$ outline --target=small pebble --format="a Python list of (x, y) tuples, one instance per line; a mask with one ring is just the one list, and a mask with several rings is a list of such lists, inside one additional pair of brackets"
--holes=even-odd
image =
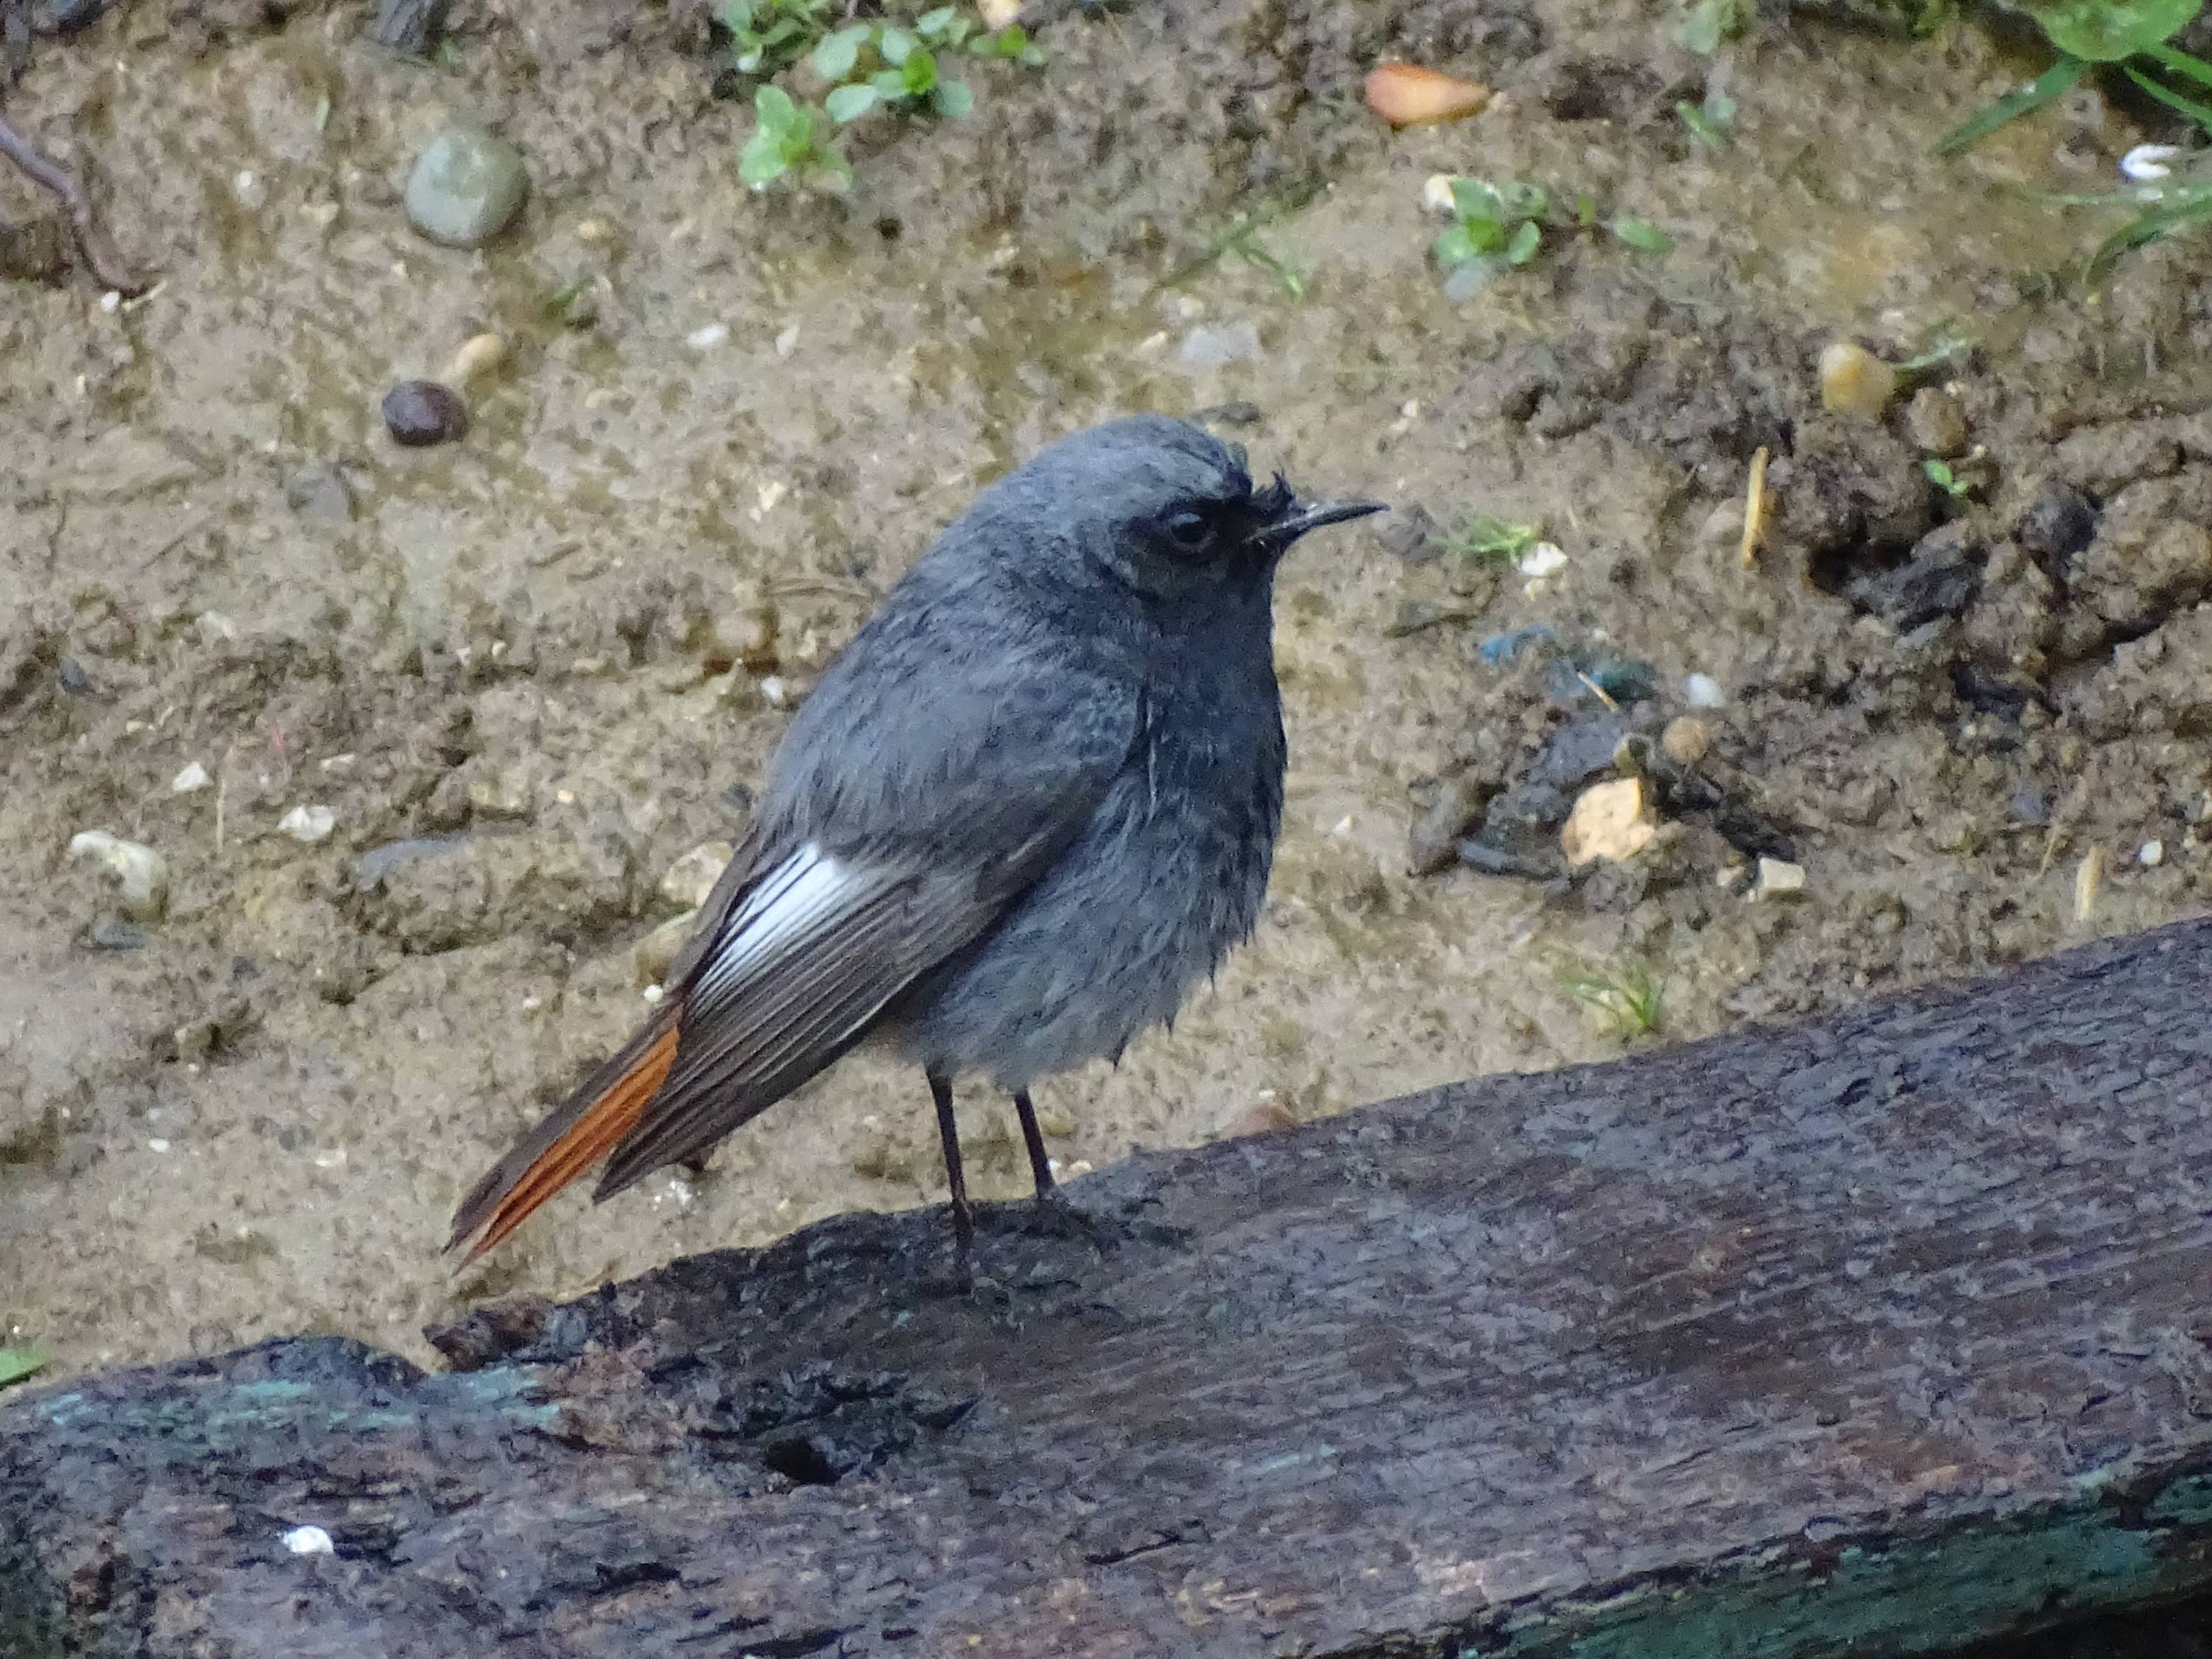
[(327, 838), (335, 828), (335, 814), (329, 806), (318, 804), (297, 805), (280, 818), (277, 827), (279, 831), (305, 843), (319, 842)]
[(534, 793), (526, 779), (516, 770), (502, 769), (470, 781), (466, 795), (472, 811), (483, 817), (517, 821), (528, 819), (534, 812)]
[(1454, 174), (1437, 173), (1430, 175), (1424, 182), (1420, 198), (1422, 207), (1428, 211), (1448, 215), (1453, 212), (1455, 206), (1453, 195)]
[(155, 1138), (148, 1139), (146, 1144), (149, 1151), (157, 1154), (167, 1154), (171, 1149), (171, 1144), (167, 1139)]
[(659, 892), (671, 902), (692, 910), (704, 904), (734, 854), (731, 842), (712, 840), (695, 847), (673, 862), (659, 883)]
[(457, 125), (435, 137), (417, 161), (405, 187), (404, 201), (407, 216), (416, 230), (429, 240), (451, 247), (479, 247), (507, 228), (522, 207), (529, 185), (522, 155), (513, 144), (478, 126)]
[(1623, 862), (1642, 850), (1656, 835), (1644, 782), (1641, 778), (1621, 778), (1595, 785), (1577, 798), (1559, 835), (1560, 846), (1571, 866), (1578, 867), (1600, 859)]
[(505, 342), (496, 334), (487, 332), (473, 336), (459, 349), (444, 370), (441, 380), (458, 391), (465, 391), (475, 380), (497, 368), (506, 357)]
[(124, 840), (101, 830), (79, 833), (72, 838), (68, 850), (72, 859), (89, 859), (107, 869), (119, 883), (122, 912), (134, 922), (160, 921), (166, 910), (169, 884), (168, 871), (163, 856), (142, 843)]
[(1538, 579), (1550, 575), (1565, 568), (1568, 562), (1568, 557), (1562, 549), (1548, 542), (1538, 542), (1518, 560), (1516, 568), (1525, 577)]
[(1838, 341), (1824, 349), (1819, 362), (1819, 378), (1823, 407), (1830, 412), (1869, 419), (1880, 419), (1896, 393), (1898, 377), (1894, 368), (1864, 349), (1850, 342)]
[(325, 1528), (311, 1524), (296, 1527), (284, 1533), (280, 1540), (286, 1549), (295, 1555), (333, 1554), (334, 1549), (333, 1540)]
[(635, 981), (641, 988), (662, 985), (678, 954), (689, 941), (698, 921), (698, 910), (690, 908), (656, 927), (632, 947), (631, 957)]
[(212, 780), (202, 763), (195, 761), (187, 764), (178, 772), (173, 779), (170, 787), (173, 793), (188, 793), (206, 788)]
[(1753, 897), (1759, 899), (1771, 899), (1803, 895), (1807, 885), (1806, 872), (1801, 865), (1762, 855), (1759, 860)]
[(696, 350), (706, 350), (720, 345), (727, 340), (730, 331), (726, 324), (716, 323), (700, 327), (686, 337), (686, 345)]
[(2143, 843), (2137, 853), (2138, 862), (2146, 868), (2156, 867), (2163, 863), (2165, 857), (2165, 848), (2162, 840), (2154, 839)]
[(1697, 766), (1710, 750), (1711, 744), (1711, 730), (1705, 722), (1692, 716), (1684, 715), (1670, 720), (1662, 732), (1662, 751), (1678, 764), (1686, 767)]
[(1481, 83), (1419, 65), (1399, 62), (1379, 63), (1366, 76), (1363, 93), (1369, 109), (1395, 127), (1453, 121), (1480, 112), (1491, 101), (1492, 90)]
[(1965, 415), (1957, 400), (1949, 394), (1934, 386), (1924, 386), (1916, 392), (1907, 405), (1905, 420), (1907, 439), (1923, 454), (1948, 459), (1963, 454), (1967, 446), (1968, 430)]
[(1686, 677), (1684, 683), (1685, 701), (1693, 708), (1715, 708), (1723, 705), (1724, 696), (1717, 682), (1711, 677), (1701, 672), (1693, 672)]
[(434, 381), (416, 380), (400, 383), (386, 394), (381, 405), (383, 419), (392, 439), (402, 446), (414, 447), (428, 447), (458, 440), (468, 431), (469, 417), (465, 404), (456, 392)]

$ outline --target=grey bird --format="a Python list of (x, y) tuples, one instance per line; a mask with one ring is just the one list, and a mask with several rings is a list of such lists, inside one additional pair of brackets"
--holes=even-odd
[(980, 1074), (1013, 1097), (1041, 1200), (1054, 1182), (1029, 1092), (1035, 1080), (1121, 1051), (1138, 1033), (1170, 1020), (1191, 990), (1255, 927), (1281, 819), (1285, 745), (1273, 654), (1272, 589), (1278, 561), (1308, 532), (1383, 509), (1376, 502), (1298, 500), (1281, 477), (1255, 487), (1242, 453), (1186, 422), (1139, 415), (1061, 439), (986, 489), (908, 574), (823, 675), (774, 753), (750, 830), (706, 904), (648, 1024), (477, 1182), (459, 1207), (447, 1250), (477, 1235), (471, 1261), (604, 1156), (596, 1202), (670, 1164), (693, 1159), (864, 1042), (882, 1043), (921, 1066), (935, 1103), (962, 1263), (972, 1237), (952, 1102), (955, 1079)]

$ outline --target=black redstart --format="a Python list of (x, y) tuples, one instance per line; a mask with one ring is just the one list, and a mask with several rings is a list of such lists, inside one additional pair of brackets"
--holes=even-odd
[(646, 1026), (484, 1176), (460, 1203), (447, 1249), (482, 1231), (467, 1260), (493, 1247), (556, 1192), (611, 1152), (593, 1197), (604, 1200), (660, 1166), (696, 1157), (869, 1038), (921, 1064), (933, 1095), (963, 1260), (972, 1236), (951, 1100), (954, 1078), (980, 1073), (1013, 1097), (1041, 1199), (1053, 1182), (1029, 1093), (1033, 1080), (1121, 1050), (1140, 1031), (1170, 1020), (1191, 988), (1250, 933), (1261, 905), (1281, 816), (1285, 748), (1272, 645), (1272, 582), (1279, 557), (1307, 532), (1382, 509), (1365, 501), (1300, 502), (1280, 476), (1255, 488), (1241, 453), (1182, 421), (1149, 415), (1118, 420), (1060, 441), (988, 489), (897, 585), (805, 700), (771, 761), (754, 821), (666, 978), (665, 994)]

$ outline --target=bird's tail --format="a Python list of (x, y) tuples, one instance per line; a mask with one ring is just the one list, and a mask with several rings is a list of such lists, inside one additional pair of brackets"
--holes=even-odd
[(483, 1230), (460, 1265), (465, 1267), (499, 1243), (543, 1204), (611, 1151), (634, 1127), (669, 1075), (678, 1048), (680, 1000), (671, 997), (656, 1017), (483, 1176), (458, 1206), (447, 1251)]

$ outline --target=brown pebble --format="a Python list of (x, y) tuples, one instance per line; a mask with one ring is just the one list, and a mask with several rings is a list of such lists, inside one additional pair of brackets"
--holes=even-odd
[(381, 412), (388, 431), (395, 441), (404, 447), (427, 447), (455, 441), (465, 434), (470, 422), (465, 403), (453, 389), (435, 381), (419, 380), (403, 382), (392, 388), (382, 401)]
[(1278, 1133), (1297, 1127), (1297, 1119), (1279, 1100), (1264, 1098), (1247, 1107), (1225, 1124), (1221, 1133), (1222, 1139), (1237, 1139), (1258, 1134)]
[(1491, 100), (1491, 89), (1485, 85), (1422, 66), (1400, 62), (1387, 62), (1378, 64), (1365, 78), (1364, 91), (1368, 108), (1394, 126), (1434, 124), (1455, 120), (1479, 112)]
[(1696, 717), (1685, 715), (1670, 720), (1662, 733), (1662, 748), (1668, 758), (1685, 767), (1695, 767), (1711, 750), (1711, 734), (1707, 724)]
[(1955, 398), (1936, 387), (1925, 386), (1915, 392), (1907, 407), (1905, 416), (1906, 436), (1922, 453), (1947, 459), (1965, 453), (1969, 433), (1965, 415)]

